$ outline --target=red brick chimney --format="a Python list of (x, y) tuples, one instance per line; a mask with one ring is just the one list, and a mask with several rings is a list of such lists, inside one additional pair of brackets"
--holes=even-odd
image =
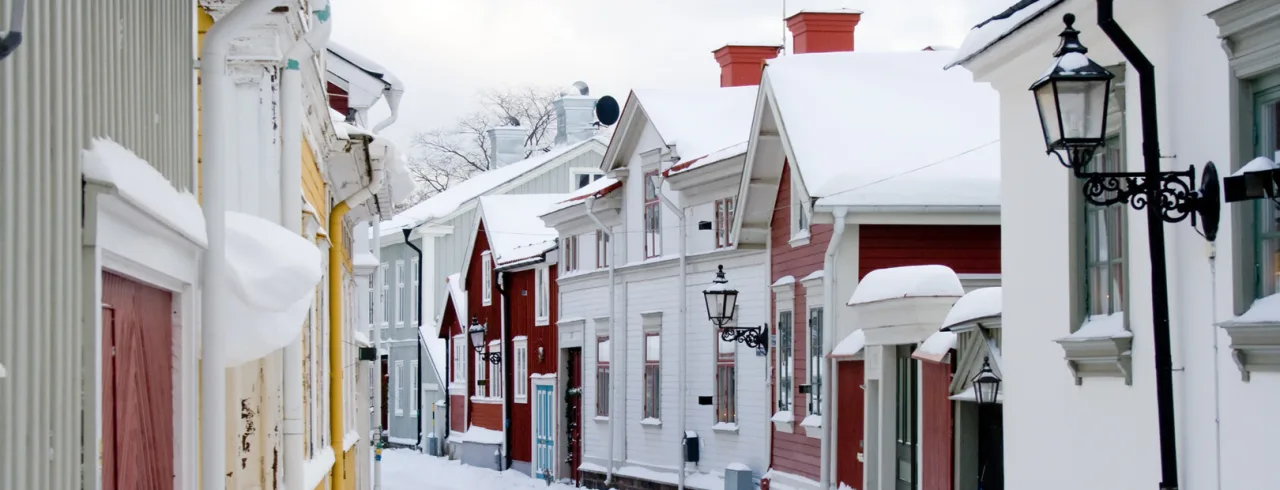
[(730, 87), (760, 85), (764, 61), (777, 57), (781, 47), (774, 45), (740, 45), (730, 44), (713, 51), (714, 57), (721, 67), (721, 74), (720, 81), (721, 87)]
[(854, 50), (854, 28), (859, 23), (862, 12), (857, 10), (841, 9), (820, 11), (803, 10), (786, 19), (787, 25), (793, 36), (793, 52), (797, 54), (831, 52), (845, 52)]

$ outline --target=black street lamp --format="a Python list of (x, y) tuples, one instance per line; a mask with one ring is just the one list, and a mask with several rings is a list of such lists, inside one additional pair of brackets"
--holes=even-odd
[(736, 313), (738, 291), (729, 287), (721, 264), (715, 278), (709, 288), (703, 291), (709, 319), (714, 326), (720, 330), (721, 340), (728, 342), (745, 343), (748, 347), (753, 348), (767, 347), (768, 338), (767, 325), (756, 327), (725, 327), (728, 323), (732, 321)]
[(992, 371), (989, 361), (989, 357), (984, 357), (983, 365), (979, 374), (972, 379), (973, 386), (976, 394), (976, 401), (981, 406), (993, 405), (998, 402), (999, 391), (1002, 380)]
[(1198, 217), (1202, 225), (1202, 235), (1209, 241), (1215, 240), (1220, 218), (1219, 178), (1213, 162), (1206, 163), (1200, 188), (1196, 189), (1194, 167), (1184, 171), (1161, 172), (1156, 110), (1154, 66), (1113, 18), (1113, 0), (1097, 0), (1098, 25), (1135, 70), (1138, 77), (1144, 172), (1088, 172), (1084, 170), (1101, 144), (1106, 126), (1106, 99), (1109, 95), (1110, 74), (1086, 57), (1087, 50), (1078, 39), (1079, 32), (1072, 27), (1076, 17), (1069, 13), (1063, 16), (1066, 27), (1060, 35), (1062, 43), (1054, 54), (1055, 62), (1048, 72), (1031, 87), (1039, 109), (1047, 149), (1084, 181), (1083, 192), (1088, 203), (1103, 206), (1126, 202), (1136, 210), (1146, 210), (1150, 254), (1157, 400), (1162, 473), (1161, 490), (1177, 490), (1178, 482), (1165, 243), (1163, 222), (1176, 223), (1191, 217), (1193, 227)]
[(474, 350), (486, 361), (496, 365), (501, 363), (501, 353), (486, 353), (487, 344), (484, 341), (487, 328), (484, 324), (479, 323), (476, 317), (473, 314), (471, 324), (469, 330), (469, 334)]

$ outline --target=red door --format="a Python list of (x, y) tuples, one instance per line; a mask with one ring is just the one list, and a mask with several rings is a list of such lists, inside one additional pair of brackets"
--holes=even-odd
[(854, 489), (861, 489), (863, 484), (863, 462), (859, 460), (859, 455), (864, 452), (863, 446), (864, 422), (864, 361), (845, 361), (838, 363), (838, 386), (837, 401), (839, 410), (837, 414), (838, 419), (836, 439), (836, 462), (838, 483), (842, 483)]
[(172, 303), (171, 294), (110, 273), (103, 273), (103, 331), (104, 365), (103, 462), (104, 490), (168, 490), (174, 488), (174, 468)]
[(568, 444), (568, 456), (567, 461), (570, 472), (570, 478), (576, 482), (580, 482), (581, 450), (581, 409), (582, 369), (581, 348), (567, 349), (566, 362), (567, 383), (565, 415), (566, 419), (566, 433)]

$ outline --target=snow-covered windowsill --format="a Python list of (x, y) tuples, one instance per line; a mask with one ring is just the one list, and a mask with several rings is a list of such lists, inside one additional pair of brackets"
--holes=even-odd
[(502, 403), (503, 399), (494, 397), (488, 397), (472, 396), (470, 400), (474, 403), (483, 404), (497, 404)]
[(1231, 320), (1219, 324), (1232, 340), (1230, 346), (1232, 358), (1240, 369), (1243, 381), (1249, 381), (1252, 372), (1280, 372), (1280, 293), (1256, 300), (1245, 313)]
[(737, 423), (724, 422), (720, 422), (712, 426), (712, 430), (719, 433), (730, 433), (735, 434), (739, 432), (739, 427)]
[(639, 423), (644, 426), (651, 427), (662, 427), (662, 422), (660, 419), (652, 418), (644, 418)]
[(1073, 333), (1057, 340), (1065, 353), (1065, 358), (1075, 378), (1076, 384), (1080, 385), (1085, 377), (1116, 377), (1123, 378), (1126, 384), (1132, 384), (1131, 349), (1133, 334), (1126, 328), (1124, 312), (1117, 312), (1109, 315), (1097, 315), (1090, 317)]
[(608, 416), (596, 416), (592, 419), (596, 422), (601, 423), (608, 423), (610, 419)]
[(805, 230), (792, 235), (788, 242), (789, 246), (794, 247), (809, 245), (811, 236), (809, 231)]
[(809, 438), (822, 438), (822, 419), (821, 415), (809, 414), (800, 424)]
[(776, 431), (789, 433), (793, 433), (794, 419), (793, 411), (788, 410), (776, 412), (771, 419), (774, 425)]
[(535, 318), (535, 326), (548, 326), (550, 323), (549, 317), (542, 317), (538, 318)]

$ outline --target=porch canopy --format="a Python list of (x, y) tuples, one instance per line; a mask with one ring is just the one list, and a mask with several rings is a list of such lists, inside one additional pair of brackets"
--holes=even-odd
[[(954, 304), (965, 294), (958, 276), (951, 268), (940, 265), (920, 265), (888, 268), (872, 271), (861, 280), (847, 304), (855, 309), (858, 330), (841, 341), (833, 352), (833, 358), (843, 345), (847, 350), (868, 345), (891, 345), (919, 343), (938, 331), (938, 327), (944, 320)], [(861, 334), (863, 346), (857, 346), (856, 334)]]
[(969, 331), (978, 326), (989, 328), (998, 328), (1001, 316), (1001, 287), (989, 287), (974, 290), (959, 299), (949, 311), (938, 332), (931, 335), (916, 349), (912, 356), (917, 359), (933, 362), (943, 362), (951, 350), (957, 349), (958, 331)]

